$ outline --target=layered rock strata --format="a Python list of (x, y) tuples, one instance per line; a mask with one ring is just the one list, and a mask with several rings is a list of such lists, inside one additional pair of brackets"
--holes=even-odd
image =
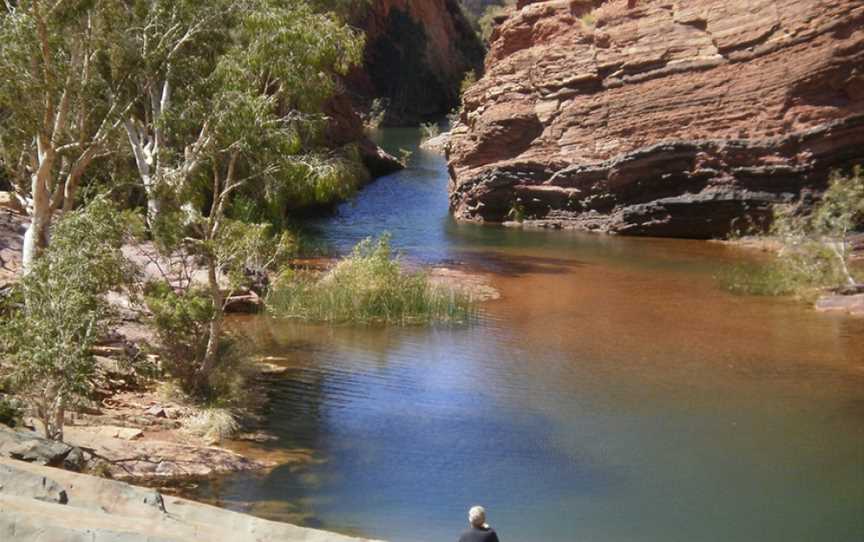
[(765, 222), (774, 203), (794, 200), (822, 190), (831, 171), (864, 159), (864, 3), (860, 0), (618, 0), (608, 1), (562, 0), (535, 2), (521, 0), (510, 17), (495, 30), (484, 77), (465, 94), (462, 114), (449, 146), (451, 208), (459, 220), (497, 223), (516, 218), (539, 225), (629, 234), (701, 238), (723, 236), (736, 226)]

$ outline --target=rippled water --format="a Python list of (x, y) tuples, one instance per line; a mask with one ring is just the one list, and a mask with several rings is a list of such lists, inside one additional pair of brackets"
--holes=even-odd
[[(713, 276), (742, 256), (731, 248), (691, 241), (614, 238), (562, 232), (531, 232), (453, 224), (447, 215), (446, 166), (440, 157), (417, 151), (410, 169), (377, 182), (314, 229), (335, 250), (345, 250), (360, 238), (388, 230), (410, 259), (451, 263), (488, 274), (503, 298), (485, 304), (481, 320), (470, 327), (421, 329), (321, 327), (257, 319), (244, 325), (266, 354), (281, 357), (289, 369), (274, 390), (269, 427), (280, 439), (261, 448), (310, 449), (319, 465), (281, 466), (265, 474), (229, 476), (199, 487), (197, 496), (263, 516), (397, 541), (456, 540), (469, 504), (484, 503), (503, 541), (864, 541), (864, 321), (823, 315), (787, 300), (732, 296), (724, 291)], [(416, 143), (414, 131), (389, 131), (387, 144), (409, 146)]]

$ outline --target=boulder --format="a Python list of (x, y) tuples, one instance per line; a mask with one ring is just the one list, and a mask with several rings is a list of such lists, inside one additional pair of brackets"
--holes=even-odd
[(225, 311), (229, 313), (239, 313), (252, 314), (260, 312), (263, 309), (264, 303), (261, 297), (253, 291), (231, 296), (226, 299), (225, 304)]
[(47, 439), (39, 436), (35, 432), (25, 431), (16, 431), (0, 426), (0, 457), (6, 457), (45, 466), (62, 467), (71, 470), (78, 471), (83, 468), (85, 461), (82, 451), (78, 448), (65, 443)]

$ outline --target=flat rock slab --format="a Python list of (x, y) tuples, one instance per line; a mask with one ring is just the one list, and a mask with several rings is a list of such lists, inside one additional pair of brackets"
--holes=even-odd
[(222, 473), (261, 469), (273, 466), (272, 464), (249, 459), (231, 451), (218, 447), (196, 446), (156, 440), (131, 440), (116, 436), (117, 434), (128, 435), (133, 433), (118, 430), (126, 428), (74, 426), (67, 426), (64, 431), (66, 440), (74, 445), (93, 450), (99, 455), (109, 460), (108, 468), (114, 478), (130, 480), (135, 479), (164, 479), (194, 477), (205, 477)]
[(854, 295), (827, 295), (818, 299), (815, 304), (815, 310), (822, 312), (841, 312), (856, 316), (864, 317), (864, 294), (858, 294)]
[[(14, 540), (18, 542), (56, 541), (73, 542), (194, 542), (204, 541), (237, 542), (277, 541), (282, 542), (363, 542), (363, 539), (266, 520), (175, 497), (163, 496), (151, 489), (137, 487), (124, 483), (0, 458), (0, 484), (8, 489), (0, 491), (0, 540)], [(40, 499), (39, 487), (44, 482), (53, 488), (64, 488), (68, 498), (66, 504)]]
[(143, 436), (143, 432), (141, 429), (108, 425), (104, 426), (99, 426), (88, 428), (98, 436), (104, 438), (112, 438), (130, 441), (135, 440)]
[(66, 489), (50, 478), (7, 465), (0, 464), (0, 494), (13, 495), (19, 497), (23, 497), (60, 504), (65, 504), (69, 501)]

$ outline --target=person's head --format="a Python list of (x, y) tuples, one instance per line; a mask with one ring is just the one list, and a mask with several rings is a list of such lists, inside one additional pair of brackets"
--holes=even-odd
[(481, 506), (475, 506), (469, 509), (468, 516), (469, 522), (472, 527), (479, 528), (487, 528), (488, 526), (486, 523), (486, 516), (485, 509)]

